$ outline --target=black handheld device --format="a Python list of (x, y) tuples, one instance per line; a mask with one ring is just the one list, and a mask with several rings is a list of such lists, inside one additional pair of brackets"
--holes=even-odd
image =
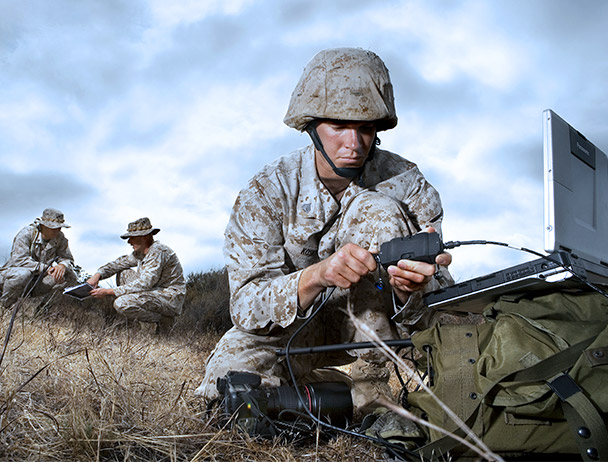
[(444, 251), (444, 245), (438, 233), (435, 232), (431, 233), (422, 232), (411, 236), (395, 238), (382, 244), (378, 256), (380, 264), (386, 269), (391, 265), (396, 265), (398, 261), (404, 259), (417, 261), (421, 261), (434, 264), (436, 256)]

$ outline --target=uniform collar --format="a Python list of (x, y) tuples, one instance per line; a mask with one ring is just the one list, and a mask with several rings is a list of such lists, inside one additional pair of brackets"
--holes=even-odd
[(360, 192), (364, 189), (358, 183), (357, 179), (354, 179), (345, 190), (340, 202), (335, 199), (324, 184), (320, 180), (316, 169), (314, 145), (309, 145), (302, 153), (302, 163), (300, 189), (298, 209), (300, 214), (309, 218), (314, 218), (319, 219), (325, 222), (335, 215), (343, 206), (347, 204)]

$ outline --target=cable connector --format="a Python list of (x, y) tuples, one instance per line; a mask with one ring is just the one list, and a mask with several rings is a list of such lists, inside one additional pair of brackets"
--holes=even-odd
[(404, 259), (417, 261), (421, 261), (434, 264), (436, 256), (443, 252), (445, 247), (438, 233), (435, 232), (431, 233), (422, 232), (411, 236), (395, 238), (382, 244), (377, 258), (385, 269), (392, 265), (396, 265), (398, 261)]

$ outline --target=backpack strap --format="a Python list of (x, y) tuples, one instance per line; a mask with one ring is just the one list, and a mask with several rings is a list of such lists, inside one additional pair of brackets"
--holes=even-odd
[[(469, 428), (474, 423), (482, 403), (496, 393), (499, 384), (512, 381), (531, 382), (537, 382), (544, 381), (560, 398), (564, 415), (575, 435), (575, 439), (581, 455), (584, 461), (608, 460), (608, 431), (599, 413), (595, 407), (572, 378), (565, 372), (573, 366), (585, 349), (595, 341), (596, 335), (557, 353), (527, 368), (509, 374), (494, 382), (488, 389), (480, 402), (464, 421)], [(449, 436), (445, 436), (416, 450), (424, 457), (431, 458), (440, 454), (444, 454), (458, 445), (457, 441)], [(465, 431), (459, 428), (452, 433), (461, 437), (465, 437)]]
[(608, 453), (608, 434), (605, 423), (596, 408), (569, 374), (563, 372), (547, 383), (560, 399), (562, 405), (562, 409), (572, 431), (580, 453), (584, 459), (589, 461), (606, 460)]

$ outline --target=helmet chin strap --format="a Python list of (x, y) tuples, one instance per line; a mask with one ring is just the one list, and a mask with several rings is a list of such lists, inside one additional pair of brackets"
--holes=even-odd
[(336, 174), (344, 178), (354, 178), (360, 175), (365, 167), (365, 163), (372, 158), (375, 152), (375, 147), (377, 143), (377, 138), (375, 138), (369, 153), (364, 163), (361, 167), (349, 168), (338, 168), (333, 162), (327, 154), (324, 148), (317, 131), (317, 126), (318, 122), (312, 122), (307, 125), (306, 130), (310, 136), (316, 149), (320, 151), (325, 159)]

